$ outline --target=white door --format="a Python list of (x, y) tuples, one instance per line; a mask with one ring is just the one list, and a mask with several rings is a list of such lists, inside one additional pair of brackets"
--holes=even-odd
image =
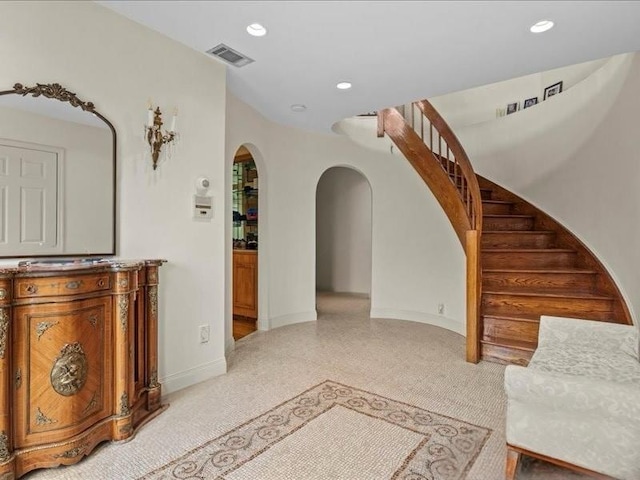
[(58, 155), (54, 152), (13, 146), (0, 143), (0, 255), (19, 255), (22, 251), (27, 252), (39, 251), (43, 254), (53, 252), (58, 242), (57, 237)]

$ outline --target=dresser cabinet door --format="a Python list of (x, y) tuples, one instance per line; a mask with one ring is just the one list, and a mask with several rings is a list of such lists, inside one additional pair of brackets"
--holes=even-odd
[(50, 303), (15, 307), (13, 324), (16, 353), (14, 391), (16, 447), (20, 448), (67, 439), (93, 425), (98, 421), (109, 416), (112, 410), (112, 365), (111, 296), (60, 303)]

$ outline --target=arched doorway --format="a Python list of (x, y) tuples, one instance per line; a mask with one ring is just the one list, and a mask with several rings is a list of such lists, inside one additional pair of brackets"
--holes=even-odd
[(254, 159), (246, 147), (241, 146), (234, 156), (232, 172), (232, 240), (233, 247), (232, 258), (232, 295), (233, 339), (237, 340), (257, 330), (258, 308), (258, 248), (259, 242), (258, 219), (258, 170)]
[(357, 170), (347, 167), (332, 167), (325, 171), (319, 179), (316, 194), (316, 291), (322, 292), (346, 293), (370, 297), (371, 289), (372, 235), (372, 190), (367, 178)]

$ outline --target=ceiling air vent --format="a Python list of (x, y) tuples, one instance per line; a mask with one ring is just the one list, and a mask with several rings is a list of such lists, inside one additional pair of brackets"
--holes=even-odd
[(241, 67), (246, 65), (254, 61), (254, 60), (246, 56), (223, 44), (220, 44), (210, 49), (205, 52), (219, 58), (229, 64), (237, 67)]

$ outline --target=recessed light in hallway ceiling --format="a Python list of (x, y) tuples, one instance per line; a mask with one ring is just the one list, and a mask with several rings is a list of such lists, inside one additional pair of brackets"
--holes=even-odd
[(530, 27), (530, 31), (533, 33), (540, 33), (545, 32), (549, 30), (554, 26), (554, 22), (549, 20), (542, 20)]
[(335, 87), (341, 90), (346, 90), (351, 88), (352, 86), (353, 85), (349, 82), (343, 81), (344, 82), (339, 82)]
[(265, 35), (266, 35), (267, 31), (265, 27), (258, 23), (254, 23), (249, 25), (246, 29), (249, 34), (256, 37), (261, 37)]
[(305, 105), (301, 104), (294, 104), (290, 107), (292, 111), (297, 112), (301, 112), (305, 111), (307, 107)]

